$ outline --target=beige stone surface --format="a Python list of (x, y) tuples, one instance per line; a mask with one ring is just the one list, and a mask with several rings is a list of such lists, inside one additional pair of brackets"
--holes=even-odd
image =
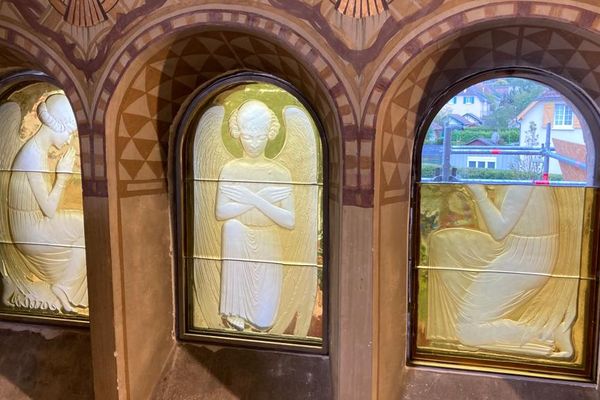
[(343, 207), (342, 214), (341, 254), (338, 275), (339, 295), (337, 299), (338, 315), (333, 317), (338, 326), (337, 335), (338, 347), (331, 350), (337, 352), (337, 359), (340, 376), (336, 386), (336, 398), (352, 400), (364, 399), (370, 397), (371, 387), (372, 339), (372, 305), (371, 301), (372, 285), (372, 210), (358, 207)]
[(124, 335), (125, 353), (122, 357), (126, 360), (127, 386), (130, 399), (148, 399), (163, 370), (174, 345), (173, 276), (171, 249), (170, 219), (167, 195), (148, 195), (121, 199), (122, 259), (122, 285), (124, 329), (118, 333)]
[(101, 365), (103, 368), (94, 368), (94, 391), (98, 399), (112, 400), (117, 398), (117, 366), (115, 356), (115, 308), (113, 298), (113, 292), (114, 286), (112, 276), (108, 226), (108, 202), (106, 198), (86, 197), (84, 201), (84, 221), (86, 229), (86, 254), (88, 277), (88, 290), (90, 301), (90, 309), (94, 310), (90, 315), (90, 334), (92, 346), (92, 355), (95, 365)]
[(200, 400), (218, 399), (227, 400), (241, 399), (264, 400), (277, 399), (304, 400), (308, 399), (325, 400), (331, 399), (332, 394), (329, 358), (325, 356), (309, 356), (298, 354), (258, 350), (212, 347), (184, 344), (177, 346), (164, 377), (157, 384), (156, 390), (151, 400)]

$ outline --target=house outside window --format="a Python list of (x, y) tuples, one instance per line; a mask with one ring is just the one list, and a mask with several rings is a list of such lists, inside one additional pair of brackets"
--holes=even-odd
[(474, 104), (474, 96), (464, 96), (463, 99), (463, 104)]
[[(594, 151), (593, 142), (584, 140), (579, 121), (562, 93), (536, 82), (519, 82), (511, 76), (504, 79), (515, 86), (525, 87), (527, 96), (518, 107), (498, 106), (506, 115), (501, 124), (479, 126), (474, 132), (454, 130), (445, 158), (442, 148), (434, 164), (428, 148), (426, 164), (424, 146), (413, 193), (415, 202), (412, 237), (419, 242), (411, 242), (411, 314), (409, 363), (416, 365), (469, 369), (485, 367), (491, 370), (516, 374), (595, 382), (596, 376), (596, 335), (597, 288), (587, 281), (597, 279), (598, 269), (596, 259), (588, 256), (597, 247), (597, 241), (587, 233), (597, 230), (595, 201), (597, 177), (587, 172), (597, 170), (586, 155)], [(552, 123), (564, 127), (550, 130), (551, 152), (546, 155), (540, 144)], [(507, 137), (517, 129), (511, 124), (515, 120), (520, 122), (519, 143), (515, 144)], [(485, 132), (486, 136), (466, 141), (467, 133), (478, 135)], [(485, 85), (493, 89), (503, 82), (489, 80)], [(495, 131), (504, 144), (490, 143)], [(558, 172), (552, 172), (550, 165), (554, 161), (559, 165)], [(572, 138), (575, 126), (579, 129), (578, 137)]]
[(456, 96), (452, 97), (452, 98), (449, 103), (452, 104), (457, 104), (457, 97)]
[(467, 158), (467, 162), (468, 168), (476, 168), (495, 169), (496, 167), (496, 157), (476, 157), (470, 156)]
[(555, 104), (554, 123), (554, 128), (573, 128), (573, 112), (571, 108), (565, 104)]

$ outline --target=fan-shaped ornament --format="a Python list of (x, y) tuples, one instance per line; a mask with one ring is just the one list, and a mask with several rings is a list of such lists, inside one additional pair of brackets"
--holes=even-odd
[(338, 11), (344, 15), (356, 18), (360, 18), (379, 15), (389, 7), (387, 5), (393, 0), (334, 0)]
[(94, 26), (106, 20), (107, 18), (107, 12), (113, 8), (119, 0), (49, 0), (50, 4), (62, 15), (65, 21), (72, 25), (86, 27)]

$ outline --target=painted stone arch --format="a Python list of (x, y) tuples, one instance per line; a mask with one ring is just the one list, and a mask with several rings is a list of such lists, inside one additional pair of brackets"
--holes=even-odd
[[(118, 77), (112, 84), (110, 79), (105, 82), (106, 92), (99, 94), (100, 109), (105, 106), (108, 112), (96, 114), (96, 127), (105, 126), (107, 146), (107, 176), (115, 183), (109, 187), (109, 198), (114, 201), (116, 213), (110, 215), (119, 239), (118, 255), (113, 269), (119, 276), (119, 286), (114, 290), (121, 294), (118, 300), (128, 329), (119, 340), (122, 344), (121, 353), (144, 354), (143, 343), (131, 339), (130, 332), (147, 329), (148, 323), (153, 325), (151, 336), (157, 343), (172, 339), (173, 319), (173, 296), (172, 275), (173, 255), (170, 251), (173, 238), (170, 224), (175, 204), (171, 189), (172, 177), (168, 164), (174, 148), (174, 122), (199, 87), (224, 74), (240, 70), (269, 73), (290, 83), (298, 89), (316, 111), (326, 133), (329, 153), (329, 180), (330, 258), (338, 257), (341, 240), (339, 231), (342, 152), (340, 109), (351, 113), (341, 85), (328, 64), (308, 46), (302, 44), (305, 54), (269, 35), (215, 28), (189, 29), (162, 36), (154, 41), (143, 35), (139, 38), (144, 41), (143, 52), (133, 48), (117, 62), (116, 71), (106, 74), (111, 78)], [(125, 372), (127, 385), (135, 391), (138, 372), (146, 368), (133, 365)], [(156, 358), (167, 357), (169, 350), (168, 346), (156, 346), (152, 351)], [(319, 65), (320, 69), (302, 62), (300, 53)], [(347, 103), (335, 107), (337, 89), (341, 91), (340, 100)], [(326, 86), (319, 70), (326, 71), (330, 82)], [(263, 20), (257, 16), (250, 20), (247, 16), (242, 18), (254, 24)], [(140, 302), (154, 305), (146, 308), (139, 308)], [(335, 280), (334, 262), (329, 275)], [(294, 34), (294, 42), (305, 40)], [(353, 124), (354, 119), (351, 115), (346, 123)], [(326, 87), (336, 81), (331, 90)], [(127, 64), (132, 55), (135, 60)]]
[(475, 27), (466, 33), (446, 40), (413, 59), (395, 79), (381, 104), (377, 120), (377, 128), (380, 148), (377, 152), (380, 181), (378, 191), (382, 204), (408, 200), (408, 189), (414, 137), (417, 127), (431, 103), (453, 84), (475, 74), (498, 68), (515, 67), (532, 67), (558, 75), (580, 87), (596, 104), (600, 99), (600, 76), (594, 71), (597, 66), (600, 53), (600, 40), (590, 34), (574, 35), (565, 25), (557, 24), (549, 27), (535, 20), (528, 23), (519, 22), (487, 25)]
[[(141, 59), (148, 55), (148, 47), (151, 43), (154, 48), (181, 39), (196, 35), (198, 39), (202, 37), (211, 37), (217, 57), (235, 57), (234, 63), (224, 61), (224, 65), (212, 67), (212, 77), (232, 68), (253, 70), (271, 73), (288, 81), (299, 88), (321, 115), (329, 112), (330, 116), (319, 115), (328, 130), (331, 155), (332, 181), (332, 199), (338, 198), (342, 183), (347, 192), (344, 202), (361, 204), (365, 201), (370, 204), (372, 181), (370, 170), (364, 171), (364, 164), (356, 155), (361, 144), (358, 136), (356, 111), (358, 99), (356, 94), (348, 91), (352, 86), (349, 78), (334, 56), (308, 39), (310, 32), (299, 31), (297, 27), (285, 25), (267, 13), (259, 12), (247, 7), (243, 10), (229, 9), (225, 10), (194, 6), (180, 9), (158, 21), (148, 21), (123, 45), (102, 76), (94, 97), (97, 103), (93, 124), (101, 129), (106, 119), (104, 109), (117, 107), (113, 93), (118, 87), (126, 71), (130, 72), (133, 64), (139, 65)], [(367, 196), (361, 196), (360, 188), (369, 188)], [(371, 153), (371, 145), (360, 154)], [(339, 130), (344, 132), (343, 138), (338, 134)], [(218, 42), (227, 44), (219, 48)], [(217, 28), (221, 33), (221, 38), (217, 32)]]
[(107, 126), (109, 132), (114, 132), (116, 157), (118, 161), (118, 192), (124, 196), (165, 191), (166, 167), (171, 124), (190, 94), (200, 86), (224, 73), (237, 70), (268, 72), (288, 81), (299, 89), (313, 105), (320, 117), (330, 138), (331, 199), (338, 198), (340, 167), (339, 152), (338, 115), (329, 102), (327, 95), (323, 95), (322, 83), (292, 53), (269, 40), (254, 35), (237, 32), (219, 31), (197, 32), (193, 32), (167, 40), (155, 53), (144, 59), (143, 65), (126, 72), (127, 80), (123, 79), (119, 86), (124, 88), (124, 96), (115, 95), (112, 100), (116, 111), (116, 104), (120, 102), (116, 117), (107, 119), (113, 121), (113, 126)]
[[(600, 62), (600, 38), (589, 31), (572, 32), (566, 24), (533, 18), (516, 18), (479, 24), (431, 43), (417, 51), (413, 57), (407, 57), (388, 74), (389, 83), (377, 87), (384, 90), (373, 120), (376, 127), (375, 164), (375, 229), (380, 240), (375, 258), (375, 267), (379, 283), (374, 299), (377, 318), (376, 327), (379, 349), (375, 349), (380, 370), (406, 377), (405, 347), (410, 343), (402, 342), (397, 352), (381, 350), (393, 345), (395, 339), (385, 333), (385, 327), (405, 320), (408, 295), (402, 288), (407, 287), (409, 243), (408, 230), (415, 136), (433, 102), (440, 97), (455, 83), (482, 72), (502, 68), (536, 68), (558, 75), (580, 88), (587, 98), (597, 103), (600, 94), (597, 74), (595, 70)], [(425, 373), (417, 371), (415, 379), (426, 379)], [(395, 391), (392, 387), (382, 385), (380, 391)], [(388, 242), (392, 238), (395, 245), (391, 247)]]

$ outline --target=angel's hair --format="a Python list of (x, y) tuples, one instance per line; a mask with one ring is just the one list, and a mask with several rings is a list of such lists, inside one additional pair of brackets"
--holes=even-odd
[(265, 116), (269, 119), (268, 132), (268, 139), (273, 140), (279, 132), (280, 128), (280, 123), (275, 113), (265, 104), (257, 100), (251, 100), (244, 103), (233, 112), (229, 120), (229, 130), (232, 137), (237, 139), (241, 136), (240, 119), (240, 114), (243, 114), (244, 122), (253, 130), (257, 130), (262, 128), (260, 124)]
[(53, 131), (58, 132), (73, 131), (77, 129), (76, 120), (69, 102), (66, 96), (61, 94), (56, 94), (48, 97), (45, 101), (40, 103), (37, 109), (38, 116), (41, 122), (51, 128)]

